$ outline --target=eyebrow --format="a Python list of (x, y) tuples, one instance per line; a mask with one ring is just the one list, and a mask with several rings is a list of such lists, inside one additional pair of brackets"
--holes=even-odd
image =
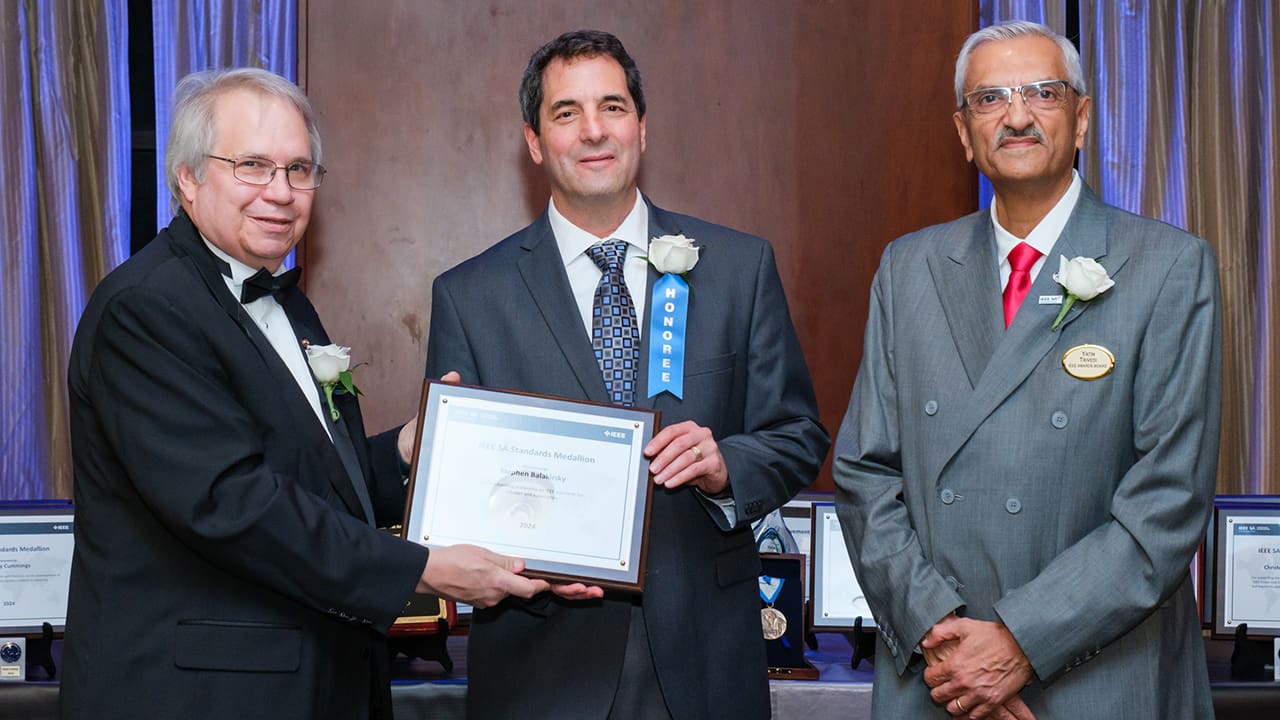
[[(553, 114), (560, 109), (566, 107), (580, 106), (582, 103), (575, 99), (563, 99), (553, 102), (549, 107), (549, 112)], [(623, 105), (630, 108), (630, 104), (626, 96), (618, 94), (610, 94), (600, 98), (599, 103), (614, 103)]]
[[(266, 154), (255, 152), (246, 152), (238, 155), (235, 159), (255, 159), (268, 161), (273, 163), (275, 162), (271, 157)], [(310, 157), (302, 156), (297, 156), (282, 164), (287, 165), (296, 162), (304, 162), (314, 164), (314, 162)]]
[(558, 110), (565, 107), (577, 106), (580, 105), (579, 101), (572, 99), (566, 99), (553, 102), (549, 108), (549, 111), (554, 114)]

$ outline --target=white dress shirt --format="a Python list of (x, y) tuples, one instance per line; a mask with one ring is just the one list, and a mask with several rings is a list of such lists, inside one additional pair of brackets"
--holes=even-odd
[[(272, 347), (289, 370), (299, 388), (307, 399), (325, 432), (332, 438), (320, 400), (320, 396), (307, 361), (286, 313), (274, 297), (269, 294), (252, 302), (241, 304), (246, 312), (267, 338)], [(202, 236), (204, 243), (215, 256), (227, 262), (231, 270), (231, 277), (222, 277), (235, 298), (240, 299), (243, 282), (256, 273), (257, 269), (251, 268), (219, 249)], [(274, 274), (278, 275), (286, 271), (282, 265)]]
[[(1028, 234), (1026, 238), (1018, 238), (1000, 225), (996, 210), (996, 201), (994, 197), (990, 209), (991, 218), (994, 226), (998, 253), (1001, 284), (1002, 291), (1007, 284), (1012, 269), (1008, 257), (1013, 248), (1021, 242), (1026, 242), (1042, 254), (1030, 270), (1031, 282), (1035, 281), (1041, 269), (1049, 258), (1052, 250), (1067, 223), (1080, 195), (1082, 182), (1078, 174), (1073, 169), (1073, 179), (1066, 192), (1049, 212)], [(1052, 267), (1056, 270), (1057, 262)]]
[(642, 338), (644, 331), (643, 324), (646, 305), (647, 276), (648, 224), (648, 210), (638, 189), (633, 208), (615, 231), (605, 238), (598, 237), (576, 226), (562, 215), (551, 200), (548, 212), (549, 221), (562, 258), (573, 295), (588, 335), (591, 335), (592, 314), (594, 294), (603, 273), (586, 252), (592, 246), (604, 240), (615, 239), (626, 241), (628, 247), (623, 269), (625, 282), (636, 312), (636, 322)]

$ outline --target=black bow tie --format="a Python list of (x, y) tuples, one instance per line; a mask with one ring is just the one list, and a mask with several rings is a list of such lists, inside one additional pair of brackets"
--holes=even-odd
[(280, 294), (296, 286), (300, 277), (301, 271), (297, 266), (277, 276), (273, 275), (263, 267), (259, 271), (245, 280), (242, 286), (240, 301), (246, 304), (271, 294), (279, 300)]

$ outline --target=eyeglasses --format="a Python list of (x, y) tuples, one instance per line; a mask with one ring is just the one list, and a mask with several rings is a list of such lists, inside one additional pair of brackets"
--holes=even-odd
[(206, 157), (231, 164), (234, 177), (243, 182), (254, 185), (267, 185), (271, 183), (277, 171), (281, 169), (286, 170), (286, 179), (289, 186), (298, 190), (313, 190), (320, 186), (326, 171), (322, 165), (304, 161), (295, 161), (283, 166), (262, 158), (246, 157), (233, 159), (207, 154)]
[(1029, 108), (1036, 110), (1052, 110), (1060, 108), (1064, 104), (1069, 90), (1075, 90), (1064, 80), (1046, 80), (1015, 87), (994, 87), (975, 90), (964, 96), (965, 105), (976, 114), (981, 115), (1004, 111), (1011, 103), (1014, 93), (1021, 94), (1024, 104)]

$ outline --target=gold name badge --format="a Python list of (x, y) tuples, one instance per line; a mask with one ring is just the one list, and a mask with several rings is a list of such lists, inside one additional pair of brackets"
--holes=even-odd
[(1075, 378), (1085, 380), (1096, 380), (1111, 373), (1115, 365), (1115, 359), (1112, 353), (1103, 346), (1091, 344), (1082, 344), (1074, 347), (1065, 352), (1062, 359), (1062, 364), (1065, 371)]

